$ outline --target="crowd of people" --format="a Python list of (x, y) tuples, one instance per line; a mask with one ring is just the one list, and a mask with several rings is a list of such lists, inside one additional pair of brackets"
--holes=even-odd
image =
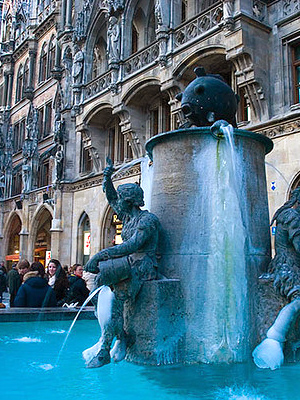
[(46, 269), (41, 262), (34, 262), (31, 264), (26, 260), (20, 260), (17, 264), (13, 264), (11, 269), (7, 272), (3, 262), (0, 262), (0, 307), (6, 307), (3, 303), (3, 293), (8, 291), (10, 307), (28, 307), (32, 308), (59, 307), (81, 306), (87, 298), (94, 285), (95, 274), (84, 272), (82, 264), (75, 264), (70, 267), (64, 266), (56, 259), (51, 259), (48, 264)]

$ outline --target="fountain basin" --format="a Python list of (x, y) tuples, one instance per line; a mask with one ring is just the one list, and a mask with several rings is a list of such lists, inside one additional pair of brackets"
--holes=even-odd
[(215, 363), (242, 362), (251, 359), (251, 352), (257, 340), (258, 330), (256, 314), (257, 306), (256, 301), (258, 276), (265, 271), (270, 259), (270, 243), (269, 218), (264, 158), (266, 154), (272, 150), (273, 145), (271, 140), (261, 135), (242, 130), (233, 129), (234, 156), (223, 138), (217, 138), (212, 135), (209, 128), (189, 128), (160, 134), (150, 139), (146, 145), (146, 149), (153, 162), (153, 176), (151, 200), (151, 211), (160, 219), (163, 230), (163, 239), (161, 247), (161, 261), (159, 272), (170, 279), (179, 279), (184, 302), (183, 309), (185, 327), (183, 361), (190, 363), (198, 362)]
[(94, 344), (96, 334), (101, 334), (96, 320), (79, 320), (75, 325), (60, 359), (59, 365), (52, 368), (70, 324), (68, 321), (59, 321), (1, 323), (0, 352), (3, 366), (0, 378), (1, 390), (1, 398), (13, 400), (25, 399), (39, 400), (42, 396), (44, 400), (100, 399), (105, 400), (128, 400), (139, 399), (150, 400), (154, 398), (158, 400), (191, 400), (196, 398), (206, 400), (228, 400), (232, 399), (270, 400), (297, 399), (300, 389), (299, 375), (300, 369), (299, 365), (285, 365), (278, 374), (267, 370), (258, 370), (253, 364), (207, 365), (184, 366), (180, 365), (159, 367), (134, 365), (124, 361), (118, 364), (110, 364), (100, 369), (87, 369), (79, 355), (88, 346)]

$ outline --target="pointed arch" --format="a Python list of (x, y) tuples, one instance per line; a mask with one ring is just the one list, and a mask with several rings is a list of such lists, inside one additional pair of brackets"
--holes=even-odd
[(22, 63), (19, 67), (17, 75), (16, 90), (16, 103), (20, 101), (23, 97), (24, 93), (24, 68)]
[[(29, 228), (28, 249), (29, 258), (38, 260), (42, 262), (44, 261), (43, 256), (46, 250), (51, 250), (51, 227), (53, 216), (53, 211), (52, 207), (45, 203), (39, 206), (32, 217), (31, 223)], [(39, 245), (39, 240), (38, 236), (39, 232), (45, 239), (43, 245)], [(37, 254), (40, 252), (41, 256)]]
[(46, 80), (47, 72), (47, 43), (45, 42), (42, 47), (40, 55), (39, 64), (39, 83), (40, 83)]
[(88, 215), (85, 211), (83, 211), (78, 221), (77, 230), (77, 249), (76, 262), (81, 264), (84, 265), (86, 264), (90, 257), (90, 238), (91, 232), (90, 219)]
[[(103, 73), (107, 70), (108, 64), (107, 53), (106, 55), (107, 47), (107, 20), (105, 10), (101, 9), (95, 18), (91, 27), (89, 35), (87, 36), (85, 62), (86, 80), (89, 81), (95, 77), (95, 73), (99, 75)], [(101, 63), (96, 69), (95, 66), (95, 52), (98, 53), (98, 56)]]
[(4, 250), (6, 255), (8, 256), (7, 259), (9, 258), (8, 263), (17, 262), (19, 258), (20, 246), (20, 234), (23, 230), (23, 226), (22, 213), (18, 210), (13, 210), (10, 214), (5, 225), (4, 230)]
[(27, 58), (24, 65), (24, 71), (23, 88), (23, 92), (25, 95), (27, 88), (28, 90), (29, 84), (29, 58)]
[(122, 239), (121, 240), (121, 235), (122, 223), (118, 220), (117, 216), (111, 206), (108, 204), (103, 215), (103, 218), (101, 222), (100, 248), (102, 249), (108, 247), (121, 243)]
[(52, 35), (50, 40), (48, 48), (47, 67), (47, 78), (50, 78), (51, 74), (51, 72), (54, 68), (55, 66), (55, 56), (56, 44), (56, 40), (54, 35)]

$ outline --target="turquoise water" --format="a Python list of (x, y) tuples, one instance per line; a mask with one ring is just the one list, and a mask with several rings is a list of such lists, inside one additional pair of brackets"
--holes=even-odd
[(129, 400), (133, 399), (152, 400), (226, 399), (247, 400), (273, 400), (300, 399), (300, 365), (289, 364), (277, 371), (259, 370), (252, 364), (247, 365), (215, 366), (208, 365), (157, 367), (138, 366), (124, 361), (119, 364), (111, 364), (99, 369), (86, 369), (81, 354), (83, 350), (95, 344), (100, 334), (98, 322), (81, 320), (76, 323), (59, 360), (58, 366), (54, 367), (59, 352), (70, 324), (69, 321), (33, 323), (1, 323), (0, 354), (1, 365), (0, 384), (0, 399), (19, 400), (72, 400), (77, 399), (98, 400)]

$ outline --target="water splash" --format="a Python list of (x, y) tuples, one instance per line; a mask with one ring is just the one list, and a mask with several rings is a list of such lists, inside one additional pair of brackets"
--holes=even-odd
[(152, 165), (148, 156), (147, 156), (142, 159), (141, 164), (141, 186), (144, 192), (144, 201), (145, 205), (143, 208), (150, 211), (151, 209), (151, 199), (153, 180), (153, 165)]
[[(102, 332), (104, 327), (108, 324), (111, 318), (112, 314), (112, 307), (115, 296), (114, 294), (108, 286), (102, 286), (98, 297), (97, 308), (97, 318)], [(87, 365), (88, 365), (98, 353), (102, 345), (102, 339), (100, 338), (98, 342), (93, 346), (83, 351), (82, 355)], [(111, 351), (111, 357), (113, 357), (116, 351), (115, 347), (118, 341), (117, 340), (114, 347)]]
[(90, 301), (103, 287), (104, 286), (101, 286), (93, 291), (84, 302), (83, 304), (76, 315), (68, 331), (60, 350), (55, 364), (57, 366), (59, 362), (60, 358), (60, 357), (68, 339), (72, 330), (72, 329), (76, 322), (80, 314), (83, 309)]
[(268, 398), (258, 393), (257, 390), (251, 387), (240, 387), (235, 386), (231, 387), (226, 387), (222, 389), (219, 389), (216, 395), (216, 400), (268, 400)]
[(226, 362), (236, 362), (243, 361), (248, 350), (245, 339), (248, 323), (246, 266), (245, 253), (246, 232), (243, 220), (243, 213), (241, 207), (242, 186), (240, 177), (236, 174), (239, 169), (239, 156), (236, 150), (233, 137), (233, 127), (229, 125), (221, 125), (220, 129), (225, 139), (219, 137), (216, 142), (216, 157), (211, 166), (212, 181), (211, 192), (206, 194), (212, 199), (210, 213), (211, 217), (209, 253), (208, 259), (206, 296), (207, 300), (204, 305), (205, 313), (204, 324), (204, 342), (206, 342), (206, 354), (207, 362), (213, 362), (219, 360)]

